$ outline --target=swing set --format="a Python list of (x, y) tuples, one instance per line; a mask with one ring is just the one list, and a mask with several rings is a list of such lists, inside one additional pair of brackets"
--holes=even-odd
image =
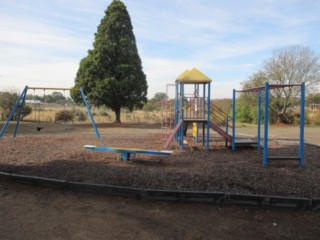
[[(36, 88), (33, 88), (33, 100), (32, 98), (31, 102), (34, 106), (35, 107), (34, 112), (34, 118), (37, 124), (36, 129), (38, 130), (36, 131), (40, 131), (45, 127), (43, 126), (44, 120), (44, 113), (42, 108), (41, 110), (41, 104), (40, 100), (36, 100), (35, 93)], [(45, 100), (45, 89), (43, 89), (44, 93), (44, 97), (43, 97)], [(41, 119), (41, 112), (42, 114), (42, 122)]]
[[(79, 89), (58, 88), (43, 88), (29, 87), (29, 89), (33, 90), (33, 93), (32, 100), (30, 100), (30, 103), (33, 104), (34, 110), (33, 118), (33, 122), (36, 122), (36, 127), (37, 131), (41, 131), (44, 127), (44, 123), (49, 121), (53, 121), (54, 125), (56, 122), (56, 118), (55, 116), (52, 120), (50, 116), (45, 119), (45, 115), (44, 110), (47, 98), (46, 91), (46, 90), (63, 91), (63, 102), (64, 100), (63, 107), (63, 111), (66, 111), (67, 102), (66, 91), (73, 91), (77, 90), (78, 91)], [(43, 98), (42, 103), (39, 99), (35, 98), (37, 97), (36, 94), (35, 95), (36, 90), (42, 90), (43, 92)], [(68, 120), (69, 121), (73, 121), (74, 120), (70, 120), (68, 116), (65, 115), (67, 114), (63, 114), (62, 117), (58, 117), (60, 121), (62, 119), (64, 124), (66, 124)], [(64, 130), (68, 130), (67, 126)]]
[[(8, 127), (10, 122), (13, 118), (15, 113), (19, 110), (14, 131), (13, 136), (16, 137), (20, 121), (21, 120), (24, 106), (25, 106), (27, 93), (29, 89), (32, 90), (43, 90), (44, 92), (47, 90), (80, 91), (81, 96), (85, 105), (93, 128), (98, 142), (101, 142), (101, 137), (95, 122), (85, 95), (83, 90), (80, 86), (80, 89), (72, 88), (52, 88), (30, 87), (26, 86), (19, 97), (10, 114), (8, 119), (0, 132), (0, 140)], [(161, 150), (163, 151), (151, 150), (140, 149), (122, 148), (118, 148), (103, 146), (89, 145), (85, 145), (84, 148), (88, 150), (97, 151), (112, 152), (121, 154), (122, 160), (129, 160), (132, 155), (138, 154), (159, 155), (166, 156), (170, 156), (173, 151), (169, 151)], [(37, 131), (40, 131), (44, 127), (40, 125), (40, 105), (38, 114), (39, 124), (37, 127)]]
[[(16, 137), (20, 121), (23, 115), (23, 113), (24, 107), (27, 101), (26, 100), (27, 94), (29, 90), (33, 90), (33, 96), (31, 100), (29, 100), (29, 103), (33, 104), (34, 109), (33, 120), (35, 123), (36, 121), (36, 127), (35, 127), (37, 131), (41, 131), (45, 126), (44, 125), (45, 121), (44, 106), (41, 102), (41, 101), (36, 99), (35, 91), (38, 90), (42, 90), (44, 94), (43, 96), (44, 100), (43, 99), (44, 103), (46, 99), (46, 91), (63, 91), (64, 93), (64, 99), (65, 97), (65, 91), (80, 91), (83, 100), (87, 107), (86, 98), (82, 89), (70, 88), (57, 88), (35, 87), (30, 87), (26, 86), (19, 97), (14, 106), (7, 120), (0, 133), (0, 139), (5, 132), (10, 122), (13, 118), (17, 112), (16, 121), (16, 125), (15, 127), (13, 136)], [(91, 113), (88, 106), (87, 108), (89, 117)], [(64, 104), (64, 109), (66, 105), (67, 104)], [(17, 113), (18, 109), (19, 109), (19, 112)]]

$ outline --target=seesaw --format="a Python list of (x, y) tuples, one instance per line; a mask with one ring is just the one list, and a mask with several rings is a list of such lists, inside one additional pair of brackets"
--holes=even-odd
[(126, 148), (117, 148), (102, 146), (89, 145), (85, 145), (84, 147), (86, 150), (99, 151), (112, 152), (116, 153), (120, 153), (121, 155), (122, 160), (129, 160), (131, 155), (138, 154), (158, 155), (163, 156), (169, 156), (171, 155), (173, 151), (161, 150), (163, 151), (149, 150), (142, 149)]

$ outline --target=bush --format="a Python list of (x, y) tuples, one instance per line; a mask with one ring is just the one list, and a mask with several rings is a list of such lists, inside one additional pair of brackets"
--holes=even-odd
[(76, 116), (76, 120), (80, 121), (81, 122), (88, 120), (87, 119), (87, 115), (80, 111)]
[[(300, 124), (300, 113), (294, 113), (293, 122), (295, 124)], [(309, 112), (305, 112), (305, 121), (304, 121), (307, 125), (311, 123), (310, 115)]]
[[(17, 93), (11, 92), (0, 92), (0, 108), (2, 109), (1, 118), (3, 118), (3, 120), (6, 118), (8, 118), (12, 111), (19, 97)], [(23, 110), (21, 118), (23, 119), (25, 117), (31, 114), (32, 112), (32, 108), (29, 106), (25, 105)], [(20, 103), (13, 117), (14, 121), (15, 119), (16, 121), (19, 116), (19, 114), (21, 107), (21, 103)]]
[(58, 111), (55, 115), (55, 120), (58, 121), (69, 122), (69, 121), (73, 122), (74, 120), (74, 113), (73, 115), (72, 111), (64, 110), (60, 110), (62, 111)]
[(252, 123), (253, 119), (251, 115), (252, 115), (250, 111), (250, 107), (245, 105), (240, 105), (242, 106), (238, 106), (237, 109), (236, 116), (238, 121), (242, 123)]
[(106, 110), (102, 109), (99, 113), (100, 116), (104, 116), (109, 117), (109, 115)]
[(87, 115), (81, 111), (82, 110), (76, 109), (75, 108), (71, 111), (72, 113), (75, 117), (75, 120), (82, 122), (87, 120)]
[(320, 112), (317, 112), (314, 116), (314, 124), (316, 125), (320, 125)]
[(27, 105), (25, 105), (23, 109), (22, 118), (22, 119), (27, 116), (31, 114), (32, 112), (32, 107), (31, 107)]

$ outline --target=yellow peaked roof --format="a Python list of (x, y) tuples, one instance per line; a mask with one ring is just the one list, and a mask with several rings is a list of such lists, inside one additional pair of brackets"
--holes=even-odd
[(186, 75), (187, 77), (187, 75), (190, 71), (189, 70), (185, 70), (176, 80), (180, 82)]
[(187, 70), (182, 73), (176, 80), (177, 82), (184, 83), (190, 83), (194, 84), (203, 83), (208, 83), (212, 81), (211, 79), (197, 69), (195, 68), (191, 69), (193, 70)]

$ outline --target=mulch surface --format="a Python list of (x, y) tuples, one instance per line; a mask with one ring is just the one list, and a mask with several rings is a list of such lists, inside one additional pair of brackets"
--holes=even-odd
[[(238, 193), (258, 194), (320, 198), (320, 189), (319, 185), (320, 179), (320, 147), (305, 145), (305, 167), (298, 167), (298, 161), (272, 161), (266, 169), (262, 164), (262, 152), (250, 147), (238, 148), (234, 154), (230, 149), (226, 149), (221, 142), (212, 142), (211, 150), (207, 151), (200, 146), (193, 146), (193, 151), (186, 145), (186, 150), (180, 151), (178, 145), (173, 141), (169, 147), (175, 152), (169, 157), (139, 155), (128, 161), (117, 160), (117, 155), (113, 153), (88, 151), (83, 149), (84, 144), (93, 144), (93, 135), (68, 132), (60, 135), (48, 135), (44, 134), (32, 135), (21, 135), (16, 138), (7, 135), (0, 139), (0, 171), (82, 182), (99, 183), (122, 186), (159, 189), (209, 191), (220, 191)], [(111, 147), (126, 147), (148, 149), (159, 149), (159, 134), (145, 129), (129, 129), (121, 130), (114, 128), (112, 133), (102, 142)], [(298, 156), (298, 145), (282, 142), (270, 142), (269, 156)]]

